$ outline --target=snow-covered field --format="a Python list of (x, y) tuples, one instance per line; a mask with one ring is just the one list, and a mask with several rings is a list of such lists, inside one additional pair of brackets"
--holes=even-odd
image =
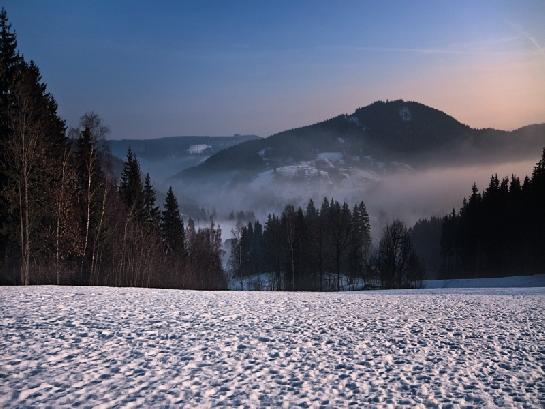
[(361, 406), (466, 405), (480, 407), (544, 407), (545, 401), (545, 288), (477, 289), (442, 289), (413, 291), (340, 293), (204, 292), (86, 287), (0, 287), (0, 407), (53, 406), (190, 406), (315, 406), (336, 407), (354, 404)]

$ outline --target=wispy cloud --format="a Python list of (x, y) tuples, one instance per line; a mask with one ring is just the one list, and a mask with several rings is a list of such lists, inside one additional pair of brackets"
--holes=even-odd
[(545, 63), (545, 47), (540, 44), (536, 37), (522, 27), (518, 24), (508, 21), (508, 24), (522, 37), (530, 43), (541, 56), (543, 56)]
[(528, 35), (526, 37), (528, 40), (540, 53), (545, 59), (545, 48), (539, 44), (539, 43), (536, 38), (529, 34), (530, 33), (525, 33)]

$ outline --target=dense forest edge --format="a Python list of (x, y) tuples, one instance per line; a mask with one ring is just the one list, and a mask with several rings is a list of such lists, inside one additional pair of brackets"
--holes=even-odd
[[(230, 270), (240, 282), (239, 288), (260, 289), (265, 281), (267, 289), (316, 291), (350, 289), (400, 288), (418, 288), (424, 279), (476, 278), (540, 274), (545, 272), (545, 149), (530, 175), (522, 180), (514, 175), (500, 179), (493, 175), (487, 188), (481, 194), (475, 183), (468, 199), (463, 199), (462, 207), (443, 217), (436, 217), (420, 220), (409, 229), (398, 219), (384, 227), (378, 246), (372, 249), (369, 218), (364, 202), (357, 204), (351, 209), (348, 204), (325, 198), (318, 210), (311, 199), (305, 209), (288, 205), (280, 215), (270, 214), (264, 225), (257, 221), (238, 226), (230, 243)], [(264, 273), (268, 276), (263, 280), (246, 280)]]
[(265, 273), (270, 278), (275, 290), (333, 291), (353, 288), (418, 288), (425, 278), (444, 278), (545, 273), (545, 151), (531, 174), (522, 181), (514, 175), (500, 180), (497, 175), (492, 176), (490, 184), (481, 194), (476, 185), (460, 209), (444, 217), (421, 220), (410, 229), (397, 219), (385, 226), (376, 248), (372, 246), (368, 213), (363, 201), (352, 205), (326, 197), (318, 208), (311, 200), (305, 208), (288, 205), (280, 215), (271, 214), (263, 223), (257, 220), (238, 225), (228, 242), (227, 267), (223, 263), (222, 229), (211, 219), (208, 227), (196, 227), (191, 218), (184, 222), (175, 193), (170, 187), (162, 204), (158, 205), (151, 175), (143, 175), (135, 154), (129, 149), (119, 178), (114, 170), (106, 139), (109, 130), (94, 112), (84, 113), (77, 128), (69, 128), (58, 114), (56, 101), (48, 91), (36, 63), (26, 60), (18, 50), (16, 36), (3, 9), (0, 13), (0, 284), (28, 285), (35, 284), (125, 286), (214, 290), (227, 289), (230, 282)]

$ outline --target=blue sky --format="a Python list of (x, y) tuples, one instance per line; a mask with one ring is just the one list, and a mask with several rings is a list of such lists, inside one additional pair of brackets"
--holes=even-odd
[(442, 109), (472, 126), (510, 129), (530, 123), (545, 121), (545, 1), (258, 1), (128, 1), (0, 0), (18, 34), (19, 46), (25, 56), (36, 61), (68, 124), (75, 124), (82, 113), (94, 109), (112, 129), (111, 138), (148, 138), (179, 135), (229, 135), (235, 133), (256, 133), (262, 136), (348, 112), (378, 99), (412, 99)]

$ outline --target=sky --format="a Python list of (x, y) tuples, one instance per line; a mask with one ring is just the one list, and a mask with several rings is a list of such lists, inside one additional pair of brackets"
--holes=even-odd
[(545, 122), (545, 0), (525, 1), (310, 1), (219, 0), (171, 1), (130, 1), (0, 0), (18, 36), (19, 48), (26, 58), (36, 61), (68, 125), (75, 125), (82, 114), (93, 109), (111, 129), (110, 138), (151, 138), (182, 135), (231, 135), (235, 133), (252, 133), (262, 136), (323, 120), (342, 113), (349, 113), (376, 100), (396, 99), (415, 100), (442, 110), (471, 126), (513, 129), (527, 124)]

